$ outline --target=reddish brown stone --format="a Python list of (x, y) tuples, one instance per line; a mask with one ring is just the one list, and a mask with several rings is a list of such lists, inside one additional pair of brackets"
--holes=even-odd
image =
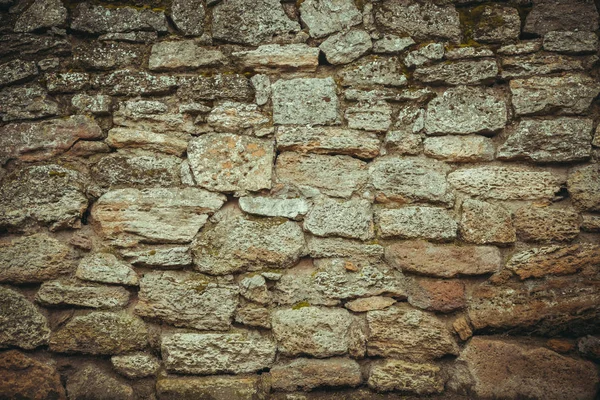
[(412, 280), (408, 288), (408, 301), (413, 306), (432, 311), (449, 312), (466, 307), (465, 288), (463, 282), (456, 280), (438, 280), (422, 278)]
[(567, 353), (573, 350), (576, 347), (570, 341), (563, 339), (549, 339), (546, 343), (546, 347), (556, 352), (561, 353)]
[(15, 350), (0, 353), (0, 397), (1, 399), (60, 400), (66, 399), (65, 391), (61, 384), (60, 377), (55, 368), (49, 365), (29, 357)]

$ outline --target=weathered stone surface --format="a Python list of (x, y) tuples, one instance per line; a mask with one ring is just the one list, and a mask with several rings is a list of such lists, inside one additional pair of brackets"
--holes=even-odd
[(600, 246), (591, 244), (577, 244), (563, 247), (559, 246), (551, 246), (535, 248), (515, 253), (507, 262), (506, 268), (512, 271), (522, 279), (532, 278), (539, 278), (548, 275), (565, 275), (572, 274), (589, 267), (600, 266)]
[(183, 155), (188, 147), (188, 140), (167, 134), (163, 134), (140, 130), (127, 128), (112, 128), (109, 132), (106, 141), (108, 145), (114, 148), (139, 148), (154, 151), (158, 151), (177, 156)]
[(459, 350), (450, 330), (432, 314), (414, 309), (406, 304), (393, 306), (386, 310), (371, 311), (367, 313), (367, 321), (370, 334), (367, 343), (367, 351), (370, 356), (397, 357), (418, 361), (440, 358), (447, 354), (457, 355)]
[(494, 59), (480, 59), (478, 60), (461, 60), (438, 64), (426, 67), (420, 67), (416, 69), (414, 75), (415, 79), (425, 83), (432, 84), (465, 85), (481, 84), (486, 82), (493, 81), (498, 74), (498, 67)]
[(46, 85), (49, 93), (68, 93), (85, 90), (89, 84), (89, 74), (81, 72), (66, 72), (64, 73), (51, 73), (45, 75)]
[(238, 288), (234, 285), (225, 285), (219, 284), (213, 279), (200, 273), (188, 272), (168, 271), (146, 273), (140, 282), (139, 300), (135, 308), (136, 313), (141, 316), (159, 320), (180, 327), (190, 327), (201, 330), (229, 330), (237, 302)]
[(85, 315), (75, 316), (63, 326), (52, 333), (49, 343), (51, 351), (63, 353), (106, 354), (114, 354), (143, 349), (147, 344), (147, 328), (141, 319), (122, 312), (95, 311)]
[(75, 142), (81, 139), (101, 139), (103, 135), (102, 130), (93, 119), (83, 116), (71, 116), (65, 119), (55, 119), (39, 122), (11, 123), (0, 128), (0, 163), (4, 163), (11, 159), (18, 158), (25, 161), (42, 161), (62, 153), (72, 147)]
[(444, 47), (443, 43), (431, 43), (411, 52), (404, 58), (404, 62), (407, 67), (411, 68), (416, 66), (420, 66), (429, 62), (442, 59), (444, 55)]
[(271, 314), (270, 309), (264, 306), (246, 301), (241, 301), (236, 311), (234, 318), (235, 322), (245, 325), (255, 327), (259, 327), (269, 329), (271, 328)]
[(347, 310), (336, 308), (324, 308), (308, 306), (294, 309), (286, 309), (278, 310), (273, 313), (272, 326), (274, 337), (278, 344), (278, 351), (285, 356), (308, 355), (318, 358), (324, 358), (348, 353), (349, 343), (349, 329), (352, 322), (352, 316)]
[(207, 213), (211, 213), (219, 209), (225, 201), (225, 196), (196, 188), (187, 187), (183, 188), (151, 188), (139, 190), (130, 188), (111, 191), (100, 197), (92, 209), (92, 218), (97, 224), (99, 231), (106, 239), (113, 240), (118, 244), (126, 247), (130, 247), (140, 242), (153, 243), (183, 243), (190, 242), (207, 220)]
[(279, 391), (292, 391), (301, 390), (308, 391), (320, 387), (354, 387), (362, 384), (362, 378), (359, 365), (356, 361), (344, 358), (333, 358), (321, 360), (317, 359), (300, 358), (287, 363), (275, 365), (270, 371), (271, 375), (271, 384), (273, 389)]
[(504, 160), (526, 159), (536, 162), (567, 162), (584, 160), (590, 157), (593, 123), (591, 119), (582, 119), (570, 117), (558, 117), (560, 118), (542, 120), (534, 119), (523, 119), (498, 150), (497, 158)]
[(111, 104), (111, 97), (104, 95), (95, 95), (91, 96), (86, 94), (79, 93), (74, 96), (71, 101), (72, 106), (80, 113), (89, 113), (99, 115), (105, 115), (110, 112)]
[(300, 4), (300, 15), (303, 23), (307, 25), (311, 36), (317, 38), (323, 37), (333, 33), (341, 31), (358, 24), (362, 22), (361, 14), (354, 3), (350, 0), (335, 1), (331, 0), (308, 0)]
[(262, 42), (270, 40), (274, 36), (300, 31), (299, 22), (290, 20), (286, 15), (278, 0), (262, 0), (250, 4), (242, 0), (226, 0), (216, 5), (213, 9), (212, 24), (212, 32), (213, 38), (225, 41), (256, 46)]
[(277, 182), (298, 188), (301, 192), (312, 195), (322, 193), (330, 196), (347, 198), (367, 183), (367, 163), (348, 156), (333, 156), (314, 154), (303, 155), (298, 153), (286, 152), (278, 156), (275, 168), (276, 172)]
[(0, 395), (7, 398), (19, 398), (37, 400), (51, 399), (60, 400), (66, 400), (65, 390), (61, 383), (60, 376), (55, 367), (48, 363), (41, 362), (29, 357), (15, 349), (0, 353), (0, 375), (4, 378), (0, 382)]
[(74, 256), (69, 247), (58, 240), (43, 233), (39, 233), (30, 236), (26, 236), (0, 242), (0, 281), (19, 284), (26, 283), (42, 282), (50, 279), (54, 279), (61, 275), (72, 271), (74, 267)]
[(542, 39), (534, 39), (533, 40), (521, 41), (514, 44), (509, 44), (502, 46), (497, 50), (497, 54), (504, 55), (520, 55), (534, 53), (542, 49)]
[(104, 75), (99, 75), (92, 79), (92, 86), (99, 89), (105, 89), (111, 95), (123, 95), (127, 96), (142, 95), (157, 95), (166, 94), (173, 90), (177, 85), (177, 80), (175, 76), (159, 75), (153, 75), (143, 71), (125, 70), (120, 70)]
[(448, 170), (448, 166), (439, 161), (433, 160), (414, 158), (386, 157), (378, 159), (371, 163), (369, 171), (372, 183), (376, 190), (376, 197), (379, 202), (396, 201), (403, 203), (422, 202), (429, 202), (450, 205), (454, 203), (454, 195), (446, 180), (446, 174)]
[(369, 201), (362, 199), (353, 199), (345, 201), (340, 201), (325, 197), (321, 197), (316, 199), (312, 208), (305, 218), (304, 228), (315, 235), (320, 236), (335, 236), (365, 240), (374, 236), (372, 217), (372, 209)]
[(324, 54), (328, 62), (334, 65), (345, 64), (352, 62), (360, 57), (370, 50), (372, 46), (371, 37), (366, 31), (357, 29), (346, 32), (338, 33), (327, 38), (319, 47)]
[(201, 36), (204, 30), (205, 8), (204, 3), (200, 0), (174, 0), (171, 6), (171, 18), (178, 30), (187, 36)]
[(225, 375), (221, 376), (191, 377), (172, 376), (160, 377), (157, 382), (156, 387), (159, 400), (193, 400), (205, 398), (209, 398), (215, 400), (228, 400), (232, 399), (249, 400), (253, 400), (262, 395), (260, 387), (260, 376), (256, 375), (242, 376), (230, 376)]
[(581, 230), (589, 232), (600, 232), (600, 215), (582, 214)]
[(250, 275), (242, 277), (239, 281), (239, 285), (240, 295), (246, 299), (260, 304), (268, 304), (270, 301), (270, 295), (267, 287), (265, 278), (261, 275)]
[(51, 230), (56, 230), (71, 227), (80, 227), (82, 217), (88, 205), (88, 201), (84, 193), (83, 177), (77, 171), (54, 164), (27, 167), (16, 170), (4, 177), (0, 189), (0, 196), (3, 200), (0, 204), (0, 226), (17, 229), (27, 224), (38, 223), (50, 226)]
[(471, 11), (477, 20), (473, 28), (473, 38), (476, 42), (493, 43), (502, 43), (518, 39), (520, 34), (521, 22), (518, 10), (516, 8), (495, 4), (479, 6)]
[(153, 356), (146, 353), (139, 352), (135, 353), (120, 355), (111, 356), (111, 362), (114, 368), (119, 374), (131, 379), (138, 379), (156, 375), (160, 366), (159, 361)]
[(259, 220), (247, 219), (238, 212), (224, 212), (224, 215), (219, 215), (219, 221), (204, 229), (196, 239), (192, 247), (195, 263), (195, 268), (201, 272), (213, 275), (224, 275), (248, 269), (253, 270), (259, 270), (266, 267), (285, 268), (294, 264), (305, 252), (305, 242), (301, 228), (294, 222), (273, 218), (264, 218)]
[(411, 0), (407, 1), (399, 2), (388, 0), (378, 5), (375, 9), (375, 16), (376, 22), (382, 25), (386, 30), (390, 30), (404, 36), (409, 35), (418, 40), (427, 40), (433, 38), (447, 39), (453, 42), (459, 42), (461, 35), (460, 28), (459, 15), (453, 5), (443, 6), (439, 6), (432, 3), (422, 3)]
[(427, 137), (424, 141), (424, 151), (425, 155), (438, 159), (453, 162), (473, 162), (490, 161), (494, 159), (495, 149), (493, 141), (487, 137), (481, 136), (452, 136)]
[(77, 142), (71, 147), (67, 153), (70, 156), (87, 158), (94, 155), (104, 153), (109, 153), (111, 150), (109, 146), (103, 142), (99, 141), (88, 141), (82, 140)]
[(66, 386), (69, 398), (80, 399), (94, 399), (101, 400), (105, 399), (126, 400), (133, 400), (136, 398), (133, 388), (129, 385), (116, 378), (111, 374), (107, 373), (98, 367), (90, 364), (84, 366), (68, 378)]
[(236, 330), (228, 333), (177, 333), (163, 336), (161, 347), (163, 361), (167, 370), (171, 372), (205, 375), (223, 373), (232, 373), (237, 374), (257, 371), (271, 366), (275, 359), (276, 347), (275, 343), (267, 336), (255, 331)]
[(271, 96), (271, 81), (269, 76), (264, 74), (257, 74), (251, 77), (251, 83), (255, 91), (255, 101), (257, 105), (265, 105), (269, 100)]
[(543, 46), (544, 50), (570, 54), (587, 53), (596, 53), (598, 50), (598, 37), (595, 32), (581, 31), (549, 31), (544, 37)]
[(462, 246), (433, 244), (423, 241), (401, 241), (386, 247), (385, 254), (386, 261), (392, 266), (406, 272), (413, 272), (419, 274), (448, 278), (454, 277), (458, 275), (476, 275), (492, 273), (500, 270), (503, 260), (499, 250), (493, 246)]
[(396, 35), (390, 34), (384, 34), (382, 38), (374, 41), (373, 44), (373, 53), (389, 53), (391, 54), (398, 53), (415, 44), (415, 42), (412, 38), (408, 37), (401, 37)]
[(422, 148), (422, 137), (418, 134), (412, 132), (412, 129), (409, 130), (404, 127), (400, 129), (387, 131), (384, 141), (386, 148), (403, 155), (416, 155), (420, 153)]
[(345, 307), (354, 312), (364, 312), (384, 309), (396, 303), (396, 301), (394, 298), (382, 296), (373, 296), (371, 297), (361, 298), (347, 302), (345, 305)]
[(457, 170), (448, 174), (448, 183), (457, 190), (464, 193), (486, 199), (509, 200), (523, 200), (552, 199), (559, 190), (562, 182), (561, 177), (550, 172), (539, 169), (510, 166), (506, 167), (500, 166), (482, 166)]
[(94, 5), (87, 3), (80, 3), (75, 10), (74, 16), (71, 22), (71, 28), (75, 30), (93, 34), (127, 32), (139, 30), (144, 31), (149, 31), (166, 32), (168, 27), (167, 20), (162, 12), (157, 12), (146, 9), (136, 9), (128, 7), (109, 8), (99, 5)]
[(462, 341), (465, 341), (472, 337), (473, 333), (470, 325), (465, 317), (463, 316), (464, 317), (460, 317), (454, 321), (452, 325), (454, 329)]
[(153, 45), (150, 54), (148, 68), (153, 71), (184, 69), (191, 69), (208, 66), (217, 66), (225, 62), (225, 57), (221, 51), (204, 48), (200, 46), (193, 40), (183, 40), (185, 41), (160, 42)]
[(381, 85), (397, 87), (407, 86), (407, 79), (400, 69), (398, 58), (394, 57), (392, 58), (366, 58), (365, 61), (359, 61), (345, 68), (338, 73), (341, 82), (343, 86), (364, 87), (370, 87), (373, 85)]
[(14, 55), (21, 56), (27, 54), (31, 54), (42, 55), (50, 53), (54, 55), (62, 55), (69, 54), (71, 50), (71, 44), (66, 37), (54, 35), (37, 35), (25, 33), (17, 33), (13, 34), (5, 32), (0, 39), (0, 54), (3, 58), (8, 55)]
[(463, 240), (470, 243), (483, 244), (492, 244), (503, 245), (512, 243), (516, 241), (516, 234), (512, 222), (512, 213), (501, 205), (486, 202), (474, 199), (465, 199), (462, 204), (462, 215), (460, 223), (460, 235)]
[(131, 32), (119, 32), (109, 33), (103, 34), (98, 37), (98, 40), (103, 41), (119, 41), (135, 43), (150, 43), (156, 41), (158, 37), (158, 33), (155, 31), (135, 31)]
[(474, 337), (458, 357), (458, 362), (464, 365), (467, 372), (454, 377), (454, 384), (465, 389), (477, 396), (483, 398), (505, 397), (510, 398), (535, 398), (560, 399), (569, 398), (592, 399), (595, 395), (598, 376), (594, 365), (590, 362), (566, 357), (545, 348), (494, 338)]
[(570, 170), (567, 182), (567, 188), (574, 204), (578, 209), (590, 211), (600, 211), (600, 164), (592, 164), (576, 167)]
[(38, 69), (35, 62), (31, 61), (26, 61), (19, 59), (15, 59), (0, 65), (0, 87), (18, 82), (36, 76), (38, 73)]
[(450, 213), (441, 208), (414, 206), (409, 206), (396, 209), (380, 209), (376, 211), (375, 218), (377, 223), (379, 236), (383, 238), (392, 238), (394, 237), (406, 239), (422, 238), (437, 241), (447, 241), (456, 238), (458, 225)]
[(494, 57), (494, 52), (490, 49), (486, 47), (476, 47), (468, 46), (466, 47), (462, 47), (446, 48), (444, 53), (444, 57), (448, 60), (456, 60), (463, 59), (471, 58)]
[(218, 132), (226, 132), (237, 133), (246, 130), (251, 133), (255, 129), (270, 122), (270, 118), (261, 112), (255, 104), (251, 104), (232, 102), (225, 102), (213, 108), (207, 119), (208, 124)]
[(93, 253), (83, 258), (78, 265), (76, 272), (76, 277), (83, 280), (105, 283), (137, 286), (139, 282), (138, 276), (131, 266), (131, 265), (118, 259), (116, 256), (110, 253)]
[(138, 266), (167, 268), (177, 268), (190, 265), (192, 264), (192, 257), (188, 247), (184, 246), (170, 246), (162, 247), (153, 246), (149, 247), (137, 247), (134, 249), (124, 249), (121, 253), (131, 264)]
[(555, 209), (548, 207), (522, 207), (515, 213), (514, 224), (518, 236), (522, 241), (533, 242), (566, 241), (570, 241), (578, 236), (580, 229), (579, 214), (574, 210), (569, 208), (563, 209)]
[(383, 248), (381, 245), (374, 243), (367, 243), (339, 238), (326, 238), (312, 237), (312, 236), (307, 239), (308, 250), (311, 257), (318, 258), (343, 257), (361, 258), (362, 257), (373, 258), (377, 259), (383, 257)]
[(505, 101), (499, 92), (489, 89), (460, 86), (446, 90), (442, 95), (432, 100), (428, 105), (425, 120), (425, 129), (428, 134), (462, 134), (494, 132), (504, 128), (507, 122), (507, 109)]
[[(138, 45), (125, 43), (105, 42), (101, 41), (99, 42), (88, 43), (76, 46), (73, 51), (73, 60), (79, 66), (87, 69), (98, 70), (107, 70), (117, 68), (123, 68), (129, 66), (136, 66), (140, 64), (144, 57), (144, 48)], [(72, 92), (78, 89), (71, 89)]]
[(25, 349), (33, 349), (39, 346), (47, 344), (50, 334), (50, 330), (45, 316), (28, 300), (21, 294), (11, 289), (0, 286), (0, 321), (3, 327), (0, 333), (0, 348), (19, 347)]
[(444, 381), (441, 375), (439, 367), (433, 364), (415, 363), (399, 360), (388, 359), (379, 361), (370, 366), (368, 384), (371, 389), (378, 391), (391, 391), (398, 390), (403, 392), (419, 394), (420, 395), (426, 394), (441, 393), (444, 389)]
[(14, 29), (15, 32), (32, 32), (39, 29), (48, 28), (62, 25), (66, 22), (67, 14), (67, 9), (65, 8), (60, 0), (37, 0), (20, 15), (15, 24)]
[(584, 357), (589, 358), (596, 361), (600, 359), (600, 339), (596, 336), (588, 335), (580, 339), (577, 344), (577, 349)]
[(271, 217), (281, 217), (293, 219), (298, 219), (305, 215), (309, 210), (311, 203), (305, 199), (299, 198), (282, 199), (267, 197), (251, 197), (247, 196), (239, 198), (239, 205), (242, 210), (247, 213), (257, 215)]
[(512, 95), (512, 103), (517, 115), (540, 114), (552, 113), (550, 115), (563, 114), (583, 114), (590, 106), (592, 101), (600, 92), (600, 86), (597, 81), (586, 75), (580, 74), (572, 74), (558, 77), (534, 77), (526, 79), (517, 79), (509, 81)]
[(232, 56), (243, 69), (259, 72), (270, 72), (274, 70), (293, 71), (304, 71), (311, 72), (315, 71), (318, 65), (318, 61), (319, 49), (302, 43), (285, 45), (273, 44), (259, 46), (256, 50), (232, 52)]
[(346, 109), (345, 116), (348, 122), (348, 127), (355, 129), (360, 129), (370, 131), (384, 131), (388, 130), (392, 123), (391, 118), (392, 110), (388, 103), (383, 101), (373, 103), (369, 102), (363, 102)]
[(281, 79), (276, 82), (272, 85), (273, 117), (274, 123), (286, 125), (293, 124), (298, 124), (325, 125), (339, 123), (338, 108), (339, 110), (339, 103), (336, 92), (336, 86), (334, 80), (330, 77), (326, 78), (299, 78), (287, 80)]
[(191, 140), (188, 149), (188, 158), (192, 172), (197, 185), (208, 189), (222, 191), (255, 191), (271, 188), (271, 178), (274, 155), (274, 148), (272, 140), (255, 138), (230, 134), (219, 134), (215, 133), (200, 136)]
[(210, 100), (221, 99), (230, 99), (238, 101), (251, 101), (254, 97), (254, 92), (249, 79), (242, 75), (236, 74), (216, 74), (210, 77), (198, 76), (192, 76), (180, 77), (179, 82), (178, 96), (183, 100), (190, 101)]
[(105, 309), (119, 307), (124, 307), (129, 301), (129, 292), (122, 287), (100, 285), (93, 283), (82, 282), (74, 279), (65, 279), (61, 280), (45, 281), (41, 286), (37, 293), (36, 298), (37, 302), (46, 306), (59, 306), (68, 305), (101, 309)]
[(424, 278), (414, 278), (407, 281), (408, 302), (413, 306), (430, 311), (448, 313), (466, 307), (465, 287), (464, 283), (459, 280), (443, 280)]
[(23, 119), (35, 119), (57, 115), (59, 112), (59, 104), (50, 98), (45, 90), (39, 84), (35, 83), (24, 86), (7, 87), (0, 91), (0, 117), (6, 122)]
[(588, 69), (598, 60), (598, 56), (578, 57), (541, 52), (536, 53), (511, 57), (504, 57), (500, 58), (501, 71), (501, 77), (507, 79), (521, 77), (537, 76), (566, 71), (582, 71)]
[(527, 16), (523, 30), (524, 33), (531, 33), (543, 36), (551, 31), (595, 31), (598, 29), (599, 19), (597, 10), (593, 3), (585, 0), (557, 0), (559, 1), (538, 0), (531, 11)]

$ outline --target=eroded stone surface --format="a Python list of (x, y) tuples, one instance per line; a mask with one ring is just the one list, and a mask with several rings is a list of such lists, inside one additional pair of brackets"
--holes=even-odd
[(110, 8), (99, 5), (92, 5), (88, 3), (82, 3), (77, 6), (73, 20), (71, 22), (71, 28), (78, 31), (95, 34), (126, 32), (139, 30), (144, 31), (148, 31), (167, 32), (167, 20), (162, 12), (157, 12), (146, 9), (138, 10), (133, 8), (127, 7)]
[(59, 104), (53, 99), (48, 94), (38, 83), (33, 83), (25, 86), (13, 86), (5, 88), (0, 91), (0, 118), (6, 122), (17, 120), (21, 120), (36, 119), (45, 117), (54, 116), (59, 114)]
[(353, 387), (357, 386), (362, 382), (362, 378), (359, 365), (354, 360), (343, 358), (331, 358), (322, 360), (316, 359), (300, 358), (285, 364), (277, 364), (270, 370), (271, 376), (271, 382), (273, 390), (290, 391), (304, 390), (306, 391), (321, 387)]
[(388, 359), (376, 363), (372, 365), (369, 372), (368, 385), (373, 389), (379, 391), (390, 391), (399, 390), (403, 392), (413, 393), (421, 395), (425, 394), (440, 393), (444, 390), (444, 381), (440, 372), (440, 367), (433, 364), (414, 363), (398, 360)]
[(328, 62), (334, 65), (350, 63), (363, 55), (370, 50), (372, 46), (371, 37), (366, 31), (357, 29), (333, 35), (328, 38), (319, 46), (320, 50), (324, 53)]
[(92, 364), (85, 365), (68, 378), (66, 386), (70, 398), (101, 398), (105, 396), (112, 399), (129, 400), (135, 399), (134, 389), (128, 384)]
[(579, 233), (580, 228), (579, 215), (576, 211), (570, 208), (562, 209), (555, 209), (548, 207), (522, 207), (515, 213), (514, 224), (518, 235), (521, 240), (535, 242), (562, 241), (569, 241), (575, 238)]
[(45, 316), (28, 300), (23, 295), (16, 291), (5, 287), (0, 287), (0, 318), (3, 328), (0, 332), (0, 348), (9, 348), (14, 346), (26, 349), (33, 349), (39, 346), (47, 344), (50, 336), (50, 329)]
[(251, 197), (247, 196), (239, 198), (239, 207), (245, 212), (252, 214), (270, 217), (281, 217), (293, 219), (298, 219), (307, 213), (311, 205), (309, 201), (299, 198), (281, 199), (266, 197)]
[(60, 0), (37, 0), (20, 15), (15, 24), (14, 29), (15, 32), (32, 32), (39, 29), (63, 25), (66, 21), (67, 15), (67, 9), (65, 8)]
[(36, 295), (36, 301), (46, 306), (62, 306), (66, 305), (104, 309), (120, 307), (127, 305), (130, 295), (128, 291), (122, 287), (108, 286), (74, 280), (62, 279), (64, 280), (47, 281), (42, 284)]
[(516, 234), (512, 222), (512, 213), (501, 205), (486, 202), (473, 199), (465, 199), (462, 204), (462, 215), (460, 223), (460, 235), (463, 240), (470, 243), (483, 244), (496, 244), (500, 245), (512, 243), (516, 241)]
[(160, 377), (157, 381), (156, 387), (159, 400), (192, 400), (202, 398), (208, 398), (216, 400), (227, 400), (235, 398), (242, 400), (252, 400), (264, 394), (260, 385), (261, 380), (259, 376), (255, 375), (235, 376), (222, 375), (218, 376), (194, 377), (172, 376)]
[(518, 10), (516, 8), (503, 6), (498, 4), (491, 4), (478, 7), (471, 12), (479, 14), (477, 22), (473, 28), (473, 40), (486, 43), (503, 43), (509, 41), (518, 39), (520, 34), (521, 22)]
[(370, 202), (366, 200), (353, 199), (346, 201), (340, 201), (324, 197), (316, 199), (312, 208), (305, 218), (304, 228), (315, 235), (320, 236), (335, 236), (365, 240), (373, 236), (372, 210)]
[(538, 1), (528, 15), (525, 24), (523, 28), (523, 32), (537, 34), (543, 36), (551, 31), (572, 31), (576, 30), (585, 31), (596, 31), (598, 28), (598, 12), (593, 3), (583, 0), (559, 0), (557, 1)]
[(11, 396), (14, 398), (23, 398), (39, 400), (45, 399), (66, 400), (65, 390), (61, 383), (60, 376), (56, 368), (49, 363), (44, 362), (31, 358), (16, 350), (10, 350), (0, 354), (0, 373), (3, 378), (0, 382), (0, 393), (4, 396)]
[(186, 40), (184, 41), (168, 42), (168, 41), (156, 43), (152, 47), (148, 63), (148, 68), (153, 71), (183, 69), (181, 68), (193, 69), (201, 67), (214, 66), (218, 66), (225, 62), (225, 57), (221, 51), (201, 47), (192, 40)]
[(323, 37), (361, 23), (362, 19), (361, 14), (354, 3), (349, 0), (336, 1), (330, 0), (307, 0), (300, 5), (300, 15), (303, 23), (307, 25), (311, 36), (317, 38)]
[(297, 124), (326, 125), (338, 123), (339, 119), (338, 112), (339, 104), (336, 92), (336, 86), (334, 80), (331, 77), (327, 78), (299, 78), (287, 80), (281, 79), (276, 82), (272, 85), (273, 117), (273, 123), (282, 125)]
[(576, 207), (582, 210), (593, 211), (600, 211), (600, 164), (592, 164), (576, 167), (570, 170), (567, 182), (567, 187), (570, 194)]
[(136, 379), (154, 376), (158, 371), (160, 367), (159, 361), (153, 356), (146, 353), (138, 352), (128, 354), (111, 356), (111, 362), (113, 367), (119, 374), (131, 379)]
[(399, 66), (399, 61), (397, 57), (387, 58), (366, 58), (365, 61), (358, 61), (340, 71), (338, 74), (344, 86), (361, 87), (370, 87), (373, 85), (381, 85), (397, 87), (402, 87), (407, 85), (407, 78), (402, 72)]
[(384, 238), (391, 238), (395, 237), (399, 238), (408, 239), (422, 238), (440, 241), (447, 241), (456, 237), (458, 225), (450, 213), (443, 209), (431, 207), (410, 206), (397, 209), (379, 209), (376, 213), (376, 218), (379, 235)]
[(204, 32), (205, 18), (206, 13), (204, 3), (200, 0), (174, 0), (171, 5), (171, 18), (177, 28), (186, 36), (200, 36)]
[(31, 61), (25, 61), (18, 58), (0, 65), (0, 86), (3, 86), (18, 82), (32, 77), (38, 74), (38, 69), (35, 62)]
[(449, 136), (429, 137), (424, 140), (424, 153), (428, 156), (438, 159), (453, 162), (473, 162), (490, 161), (494, 159), (495, 147), (492, 140), (483, 136)]
[(498, 74), (498, 67), (494, 59), (481, 59), (479, 60), (464, 60), (452, 61), (448, 63), (441, 63), (426, 67), (420, 67), (415, 70), (414, 77), (418, 80), (425, 83), (434, 84), (461, 85), (471, 85), (484, 83), (493, 81)]
[(114, 254), (108, 253), (95, 253), (87, 256), (82, 259), (79, 264), (76, 273), (77, 278), (84, 280), (96, 282), (138, 286), (138, 277), (131, 265), (118, 259)]
[(597, 52), (598, 46), (598, 37), (595, 32), (583, 31), (550, 31), (544, 36), (543, 47), (545, 50), (570, 54), (585, 53), (593, 53)]
[(371, 131), (385, 131), (389, 129), (392, 122), (391, 118), (392, 110), (389, 104), (384, 101), (379, 101), (377, 102), (361, 102), (354, 106), (347, 108), (344, 115), (348, 122), (349, 128)]

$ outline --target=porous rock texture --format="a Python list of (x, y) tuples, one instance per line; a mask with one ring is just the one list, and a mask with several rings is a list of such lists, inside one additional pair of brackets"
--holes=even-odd
[(599, 1), (587, 0), (0, 0), (0, 399), (220, 400), (575, 399), (600, 398), (600, 121)]

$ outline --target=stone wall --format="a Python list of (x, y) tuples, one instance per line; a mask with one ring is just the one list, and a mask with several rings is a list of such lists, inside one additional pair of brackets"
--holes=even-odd
[(592, 0), (511, 0), (486, 3), (473, 0), (239, 0), (0, 0), (0, 399), (392, 399), (422, 397), (445, 399), (595, 399), (598, 389), (600, 307), (600, 159), (598, 55), (598, 10)]

